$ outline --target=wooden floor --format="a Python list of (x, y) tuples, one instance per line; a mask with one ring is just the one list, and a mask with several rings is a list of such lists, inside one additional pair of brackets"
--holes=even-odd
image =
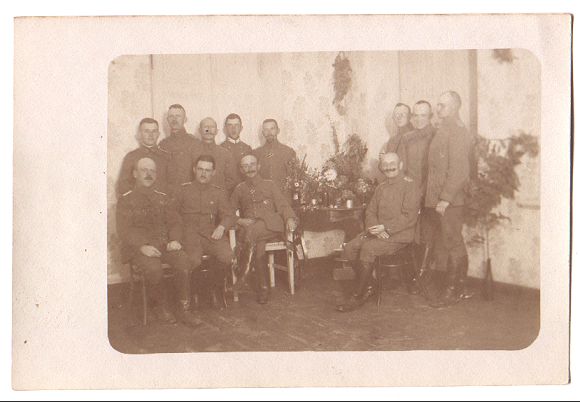
[[(403, 287), (384, 291), (380, 310), (373, 299), (359, 310), (346, 314), (335, 311), (336, 304), (351, 284), (343, 282), (335, 282), (332, 278), (332, 263), (323, 259), (311, 261), (296, 295), (290, 296), (282, 279), (272, 291), (270, 304), (258, 305), (250, 289), (241, 294), (241, 300), (224, 310), (214, 309), (204, 304), (195, 312), (200, 324), (192, 328), (180, 324), (164, 325), (153, 320), (146, 328), (139, 324), (137, 319), (132, 320), (128, 305), (128, 285), (109, 286), (109, 338), (112, 346), (120, 352), (133, 354), (142, 353), (243, 351), (335, 351), (470, 350), (513, 350), (525, 348), (533, 342), (539, 331), (539, 291), (507, 286), (496, 286), (495, 301), (484, 301), (479, 295), (446, 309), (431, 309), (423, 297), (408, 295)], [(479, 283), (471, 283), (477, 293)]]

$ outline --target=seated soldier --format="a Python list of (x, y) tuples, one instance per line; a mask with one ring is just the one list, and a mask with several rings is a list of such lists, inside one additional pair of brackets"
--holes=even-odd
[(267, 277), (265, 245), (268, 241), (279, 238), (287, 230), (291, 232), (295, 231), (297, 226), (296, 217), (289, 203), (276, 184), (271, 180), (266, 180), (261, 177), (258, 172), (260, 168), (257, 157), (250, 153), (241, 159), (240, 168), (245, 177), (244, 181), (236, 186), (231, 196), (231, 204), (233, 208), (240, 210), (240, 217), (237, 222), (238, 226), (242, 228), (240, 237), (246, 251), (247, 260), (242, 262), (241, 266), (249, 266), (252, 254), (251, 250), (255, 250), (255, 272), (257, 277), (258, 293), (258, 303), (263, 304), (268, 303), (269, 293), (269, 283)]
[[(163, 278), (162, 261), (168, 262), (179, 275), (189, 271), (190, 266), (186, 254), (178, 250), (167, 251), (169, 223), (167, 217), (167, 212), (169, 201), (166, 194), (154, 188), (157, 175), (155, 162), (149, 158), (141, 158), (137, 162), (133, 170), (135, 181), (133, 190), (128, 191), (122, 195), (118, 202), (116, 214), (117, 226), (117, 231), (122, 243), (121, 249), (123, 262), (133, 264), (142, 272), (149, 285), (148, 297), (153, 310), (160, 320), (175, 324), (175, 318), (168, 308), (168, 300), (166, 292), (161, 283)], [(184, 290), (182, 281), (178, 281), (177, 285), (181, 294)]]
[(421, 196), (419, 187), (412, 179), (404, 176), (402, 172), (403, 164), (396, 153), (386, 153), (381, 160), (379, 168), (386, 177), (385, 181), (378, 186), (367, 208), (365, 217), (366, 231), (362, 233), (345, 246), (345, 256), (348, 260), (358, 264), (358, 281), (355, 292), (351, 295), (347, 302), (338, 306), (337, 309), (342, 312), (351, 311), (363, 305), (370, 295), (369, 284), (372, 276), (375, 259), (380, 256), (393, 254), (414, 241), (415, 226), (417, 222)]
[[(225, 232), (233, 226), (234, 216), (224, 189), (210, 182), (215, 174), (215, 159), (209, 155), (202, 155), (197, 158), (194, 167), (195, 181), (182, 184), (172, 203), (171, 216), (175, 222), (169, 232), (168, 250), (184, 250), (191, 262), (192, 270), (199, 269), (204, 254), (214, 257), (215, 263), (211, 265), (211, 276), (213, 285), (211, 291), (213, 303), (216, 303), (215, 288), (223, 283), (224, 275), (229, 268), (233, 258), (233, 253)], [(189, 284), (189, 280), (183, 280)], [(190, 308), (189, 304), (186, 308)]]

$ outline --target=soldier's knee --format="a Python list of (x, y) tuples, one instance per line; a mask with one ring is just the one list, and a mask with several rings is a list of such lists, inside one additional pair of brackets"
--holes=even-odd
[(359, 241), (355, 239), (346, 244), (344, 250), (344, 254), (345, 258), (351, 261), (356, 260), (358, 255), (359, 250), (361, 249), (361, 245)]
[(152, 257), (146, 257), (141, 260), (139, 265), (143, 271), (148, 282), (152, 284), (158, 284), (162, 280), (163, 274), (162, 266), (160, 258)]
[(218, 255), (216, 257), (217, 261), (222, 264), (230, 264), (233, 258), (233, 252), (230, 250), (225, 250), (222, 252), (218, 253)]

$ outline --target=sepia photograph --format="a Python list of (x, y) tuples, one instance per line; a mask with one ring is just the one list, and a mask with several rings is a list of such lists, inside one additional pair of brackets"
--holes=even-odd
[(477, 49), (472, 50), (155, 55), (118, 56), (109, 66), (107, 199), (108, 203), (108, 316), (110, 345), (122, 353), (273, 351), (523, 350), (535, 340), (540, 328), (540, 182), (541, 151), (540, 65), (534, 54), (525, 49)]
[(18, 390), (87, 389), (200, 389), (296, 387), (409, 387), (562, 384), (570, 382), (571, 140), (571, 16), (566, 14), (442, 15), (236, 15), (89, 17), (21, 17), (14, 20), (14, 162), (12, 306), (12, 388)]

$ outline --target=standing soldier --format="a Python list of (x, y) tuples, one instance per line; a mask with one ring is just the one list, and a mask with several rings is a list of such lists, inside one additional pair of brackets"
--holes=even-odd
[(415, 129), (403, 135), (403, 144), (405, 148), (405, 155), (407, 162), (405, 169), (405, 174), (417, 183), (421, 192), (421, 204), (422, 210), (417, 227), (416, 241), (419, 245), (417, 248), (417, 261), (423, 261), (419, 272), (412, 276), (407, 278), (408, 291), (412, 294), (419, 294), (418, 280), (427, 272), (429, 257), (431, 253), (433, 237), (432, 233), (434, 224), (429, 221), (430, 214), (424, 211), (424, 200), (427, 180), (428, 160), (429, 147), (435, 131), (435, 129), (431, 123), (432, 115), (432, 109), (430, 103), (421, 99), (413, 107), (413, 114), (412, 118)]
[(395, 253), (413, 241), (415, 234), (415, 227), (418, 217), (420, 205), (420, 191), (414, 180), (402, 174), (403, 164), (396, 153), (386, 153), (380, 161), (380, 170), (386, 176), (386, 180), (378, 186), (367, 208), (365, 217), (366, 231), (345, 245), (344, 255), (349, 261), (358, 262), (358, 283), (355, 291), (345, 304), (338, 305), (337, 310), (343, 312), (351, 311), (363, 305), (370, 295), (369, 286), (373, 270), (373, 265), (377, 257)]
[[(217, 286), (222, 283), (227, 268), (232, 262), (233, 254), (225, 232), (233, 226), (234, 216), (224, 189), (211, 183), (213, 177), (215, 173), (215, 162), (212, 156), (203, 155), (197, 158), (195, 166), (195, 181), (186, 183), (182, 185), (172, 204), (172, 215), (175, 219), (175, 223), (169, 232), (169, 249), (183, 249), (189, 257), (193, 271), (201, 266), (202, 255), (207, 254), (215, 258), (216, 262), (212, 267), (213, 285)], [(211, 289), (215, 300), (215, 288)]]
[(255, 248), (255, 269), (258, 285), (258, 303), (263, 304), (268, 302), (269, 285), (267, 280), (266, 257), (265, 248), (267, 241), (280, 237), (285, 231), (294, 232), (297, 226), (296, 217), (287, 200), (273, 181), (264, 179), (259, 175), (260, 165), (255, 155), (251, 154), (242, 157), (240, 170), (245, 174), (245, 180), (236, 187), (231, 197), (232, 208), (240, 210), (240, 217), (237, 222), (238, 226), (242, 228), (241, 238), (245, 243), (246, 254), (248, 261), (242, 262), (241, 266), (250, 263), (251, 254), (250, 249)]
[[(169, 201), (166, 194), (154, 189), (157, 173), (155, 163), (151, 158), (141, 158), (135, 165), (133, 173), (136, 182), (133, 190), (124, 193), (119, 200), (116, 213), (117, 225), (117, 231), (122, 243), (121, 250), (123, 263), (130, 263), (143, 273), (146, 281), (150, 284), (150, 289), (148, 293), (150, 304), (158, 318), (169, 323), (176, 323), (175, 316), (168, 310), (168, 299), (166, 290), (162, 286), (163, 273), (162, 268), (162, 261), (168, 262), (176, 272), (178, 278), (188, 274), (190, 265), (186, 255), (180, 250), (167, 248), (170, 220), (168, 208)], [(183, 286), (183, 281), (177, 281), (180, 295), (183, 300), (185, 290)], [(187, 318), (182, 314), (183, 320)]]
[(392, 152), (397, 153), (405, 167), (407, 163), (407, 158), (405, 152), (405, 148), (402, 140), (404, 135), (414, 129), (410, 121), (411, 115), (411, 110), (409, 106), (403, 103), (397, 103), (392, 113), (392, 119), (395, 126), (395, 132), (381, 150), (380, 154), (381, 156), (387, 153)]
[(146, 157), (151, 159), (156, 163), (157, 177), (155, 184), (155, 188), (162, 192), (167, 191), (166, 187), (167, 183), (167, 166), (169, 157), (168, 153), (158, 147), (157, 141), (160, 134), (158, 122), (151, 118), (145, 118), (140, 121), (138, 129), (138, 139), (140, 147), (128, 153), (123, 160), (117, 185), (117, 196), (119, 197), (128, 191), (133, 189), (135, 185), (135, 179), (133, 172), (137, 161)]
[(192, 154), (194, 162), (202, 155), (208, 155), (212, 157), (215, 163), (214, 168), (214, 173), (212, 176), (212, 183), (219, 187), (224, 188), (229, 196), (235, 185), (233, 158), (232, 154), (228, 150), (223, 147), (219, 146), (215, 143), (215, 138), (218, 132), (217, 125), (214, 119), (207, 117), (200, 122), (200, 130), (202, 141), (201, 145)]
[(467, 129), (459, 117), (459, 110), (461, 106), (461, 98), (455, 91), (449, 91), (442, 94), (437, 105), (437, 112), (441, 122), (431, 143), (428, 158), (428, 175), (425, 199), (425, 205), (427, 212), (436, 217), (438, 225), (435, 235), (435, 257), (438, 270), (447, 271), (447, 286), (440, 300), (434, 303), (432, 307), (444, 307), (458, 302), (464, 295), (464, 286), (468, 268), (468, 261), (467, 252), (462, 233), (464, 218), (465, 189), (470, 175), (470, 168), (469, 157), (472, 145), (472, 139)]
[(255, 153), (261, 166), (260, 174), (265, 179), (272, 180), (285, 195), (290, 199), (290, 194), (285, 193), (284, 184), (286, 179), (289, 175), (290, 164), (296, 159), (296, 152), (290, 147), (279, 142), (277, 137), (280, 131), (276, 120), (272, 119), (265, 119), (262, 125), (262, 135), (266, 138), (266, 143), (262, 146), (256, 149)]
[(199, 149), (201, 144), (199, 140), (192, 135), (186, 132), (185, 123), (187, 120), (185, 109), (180, 104), (174, 104), (169, 107), (167, 119), (171, 131), (170, 136), (162, 140), (158, 146), (169, 154), (169, 162), (167, 170), (167, 179), (169, 190), (173, 192), (177, 190), (181, 184), (192, 180), (193, 157), (195, 152)]
[(252, 153), (252, 148), (240, 139), (240, 134), (243, 128), (241, 119), (239, 115), (232, 113), (227, 116), (224, 125), (224, 131), (227, 137), (225, 141), (219, 144), (231, 153), (233, 162), (232, 164), (233, 168), (234, 187), (245, 179), (239, 167), (241, 159), (246, 155)]

